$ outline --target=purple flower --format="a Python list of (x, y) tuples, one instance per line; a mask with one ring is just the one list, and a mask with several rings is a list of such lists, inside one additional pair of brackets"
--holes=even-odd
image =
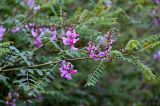
[(6, 98), (7, 100), (6, 101), (6, 105), (9, 106), (16, 106), (16, 101), (19, 96), (19, 94), (15, 92), (13, 93), (9, 92)]
[(0, 41), (2, 41), (4, 36), (4, 34), (6, 30), (3, 26), (0, 26)]
[(72, 63), (67, 62), (64, 60), (63, 59), (61, 66), (60, 70), (59, 68), (61, 75), (61, 77), (67, 79), (68, 80), (72, 79), (72, 75), (71, 77), (72, 74), (77, 74), (77, 70), (72, 69), (75, 67), (71, 64)]
[(35, 29), (36, 28), (32, 28), (31, 30), (31, 34), (33, 37), (37, 37), (38, 35), (38, 34)]
[(154, 0), (155, 3), (160, 4), (160, 0)]
[[(99, 52), (99, 48), (95, 46), (95, 44), (91, 42), (89, 42), (88, 45), (88, 47), (86, 48), (89, 54), (89, 57), (91, 57), (95, 60), (99, 60), (101, 59), (97, 57), (99, 56), (95, 53)], [(100, 55), (100, 54), (99, 53), (99, 55)]]
[(34, 44), (39, 48), (43, 46), (41, 38), (44, 37), (47, 32), (50, 32), (51, 34), (51, 40), (55, 41), (56, 39), (57, 41), (57, 37), (55, 36), (57, 36), (57, 32), (55, 26), (50, 26), (52, 27), (48, 26), (33, 26), (35, 27), (31, 28), (31, 34), (35, 39)]
[(97, 48), (94, 43), (90, 42), (88, 44), (87, 50), (91, 53), (93, 53), (96, 49), (97, 51)]
[(37, 26), (31, 29), (31, 35), (34, 37), (35, 41), (34, 39), (34, 44), (37, 48), (41, 48), (43, 45), (43, 43), (40, 36), (41, 32), (41, 30), (39, 26)]
[(37, 25), (34, 23), (28, 23), (30, 24), (26, 24), (25, 23), (24, 28), (29, 29), (31, 29), (35, 27)]
[(74, 28), (69, 28), (67, 32), (66, 31), (66, 35), (67, 37), (71, 37), (75, 38), (79, 36), (80, 36), (80, 35), (76, 33)]
[(56, 41), (57, 39), (57, 32), (55, 26), (54, 25), (50, 27), (51, 34), (52, 32), (51, 39), (52, 41)]
[(43, 45), (41, 38), (38, 36), (36, 36), (34, 41), (34, 45), (38, 48), (41, 48)]
[(12, 29), (11, 32), (12, 33), (14, 34), (19, 32), (21, 29), (20, 27), (16, 27)]
[(40, 6), (38, 6), (40, 5), (36, 6), (33, 8), (35, 13), (36, 12), (39, 10), (40, 10)]
[[(90, 57), (97, 61), (100, 61), (104, 58), (108, 60), (106, 61), (110, 61), (110, 55), (109, 54), (112, 48), (112, 46), (115, 40), (111, 39), (112, 33), (113, 32), (109, 32), (107, 36), (106, 34), (105, 37), (100, 38), (99, 45), (97, 46), (93, 43), (89, 42), (88, 45), (88, 47), (86, 48), (89, 54), (89, 58)], [(105, 40), (106, 41), (103, 40), (104, 38)]]
[(29, 9), (33, 9), (35, 6), (35, 2), (37, 1), (33, 0), (25, 0), (26, 3), (29, 8)]
[(108, 7), (112, 7), (112, 2), (110, 0), (106, 0), (105, 2), (105, 6)]
[(66, 33), (66, 37), (62, 37), (63, 43), (65, 46), (70, 46), (70, 49), (74, 50), (78, 50), (79, 49), (74, 47), (74, 46), (77, 41), (79, 41), (79, 38), (77, 38), (79, 35), (80, 37), (80, 35), (76, 33), (74, 28), (69, 28), (67, 32)]
[(40, 28), (39, 26), (39, 31), (40, 35), (44, 36), (48, 31), (49, 33), (49, 29), (48, 26), (41, 26)]
[(158, 61), (160, 61), (160, 50), (158, 50), (154, 55), (154, 59)]

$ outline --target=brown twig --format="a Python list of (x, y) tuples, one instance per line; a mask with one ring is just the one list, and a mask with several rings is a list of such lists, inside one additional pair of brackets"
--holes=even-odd
[[(15, 68), (7, 69), (2, 70), (4, 69), (0, 70), (4, 72), (9, 71), (18, 70), (22, 69), (31, 68), (39, 67), (43, 66), (50, 65), (62, 62), (64, 60), (60, 60), (58, 61), (48, 62), (46, 63), (34, 65), (27, 66)], [(70, 61), (81, 60), (88, 59), (92, 59), (92, 57), (81, 57), (81, 58), (67, 59), (65, 60)]]

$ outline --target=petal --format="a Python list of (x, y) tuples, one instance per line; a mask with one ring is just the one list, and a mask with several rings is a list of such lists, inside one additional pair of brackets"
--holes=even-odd
[(35, 37), (38, 35), (34, 30), (33, 28), (31, 31), (32, 36)]
[(70, 67), (71, 71), (72, 69), (73, 71), (74, 65), (71, 64)]
[(79, 72), (76, 70), (71, 70), (71, 72), (69, 73), (73, 74), (77, 74)]
[(33, 11), (37, 11), (41, 8), (39, 4), (37, 7), (36, 5), (33, 9), (35, 10)]
[(78, 40), (79, 42), (79, 38), (75, 39), (73, 39), (73, 43), (75, 44)]
[(41, 48), (43, 45), (41, 38), (38, 36), (37, 36), (34, 42), (35, 45), (39, 48)]
[(74, 45), (70, 45), (71, 50), (77, 51), (78, 49), (79, 48), (75, 48)]
[(69, 29), (66, 33), (66, 36), (70, 37), (71, 35), (72, 37), (72, 33)]
[(62, 68), (66, 69), (66, 65), (67, 63), (64, 59), (62, 62)]
[(63, 77), (66, 78), (68, 80), (72, 79), (71, 74), (69, 73)]
[(52, 41), (56, 41), (57, 39), (56, 40), (56, 35), (52, 35), (51, 38)]
[(67, 70), (63, 70), (62, 72), (61, 70), (61, 77), (63, 77), (67, 75), (68, 73), (68, 71)]
[(105, 56), (105, 52), (99, 52), (98, 57), (104, 57)]
[(11, 31), (11, 33), (15, 34), (15, 33), (19, 32), (21, 28), (19, 27), (15, 27), (17, 28), (13, 28)]
[(64, 71), (63, 70), (62, 66), (60, 69), (59, 67), (60, 72)]
[(68, 38), (62, 37), (63, 43), (65, 46), (68, 45), (69, 45), (68, 42)]
[(74, 28), (73, 30), (72, 37), (76, 38), (77, 37), (81, 35), (79, 34), (77, 34)]

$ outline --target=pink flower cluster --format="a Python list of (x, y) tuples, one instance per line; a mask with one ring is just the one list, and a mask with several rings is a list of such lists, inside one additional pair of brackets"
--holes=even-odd
[(109, 54), (112, 48), (112, 44), (113, 44), (115, 40), (111, 39), (112, 35), (112, 32), (109, 32), (108, 35), (105, 35), (105, 41), (102, 40), (104, 39), (100, 39), (100, 41), (98, 45), (93, 44), (95, 43), (89, 42), (88, 45), (87, 50), (89, 54), (89, 57), (91, 57), (95, 60), (98, 61), (102, 61), (102, 59), (107, 59), (107, 61), (111, 61), (110, 56)]
[(77, 70), (72, 69), (75, 67), (69, 62), (65, 62), (67, 61), (63, 60), (61, 65), (60, 69), (59, 69), (61, 73), (61, 77), (67, 79), (68, 80), (72, 79), (72, 75), (71, 77), (72, 74), (77, 74)]
[[(23, 25), (25, 26), (19, 27), (15, 27), (11, 29), (11, 33), (14, 34), (18, 33), (19, 32), (23, 29), (26, 29), (31, 31), (31, 35), (33, 36), (35, 40), (34, 39), (34, 44), (37, 48), (41, 48), (43, 45), (42, 38), (47, 32), (50, 33), (51, 37), (49, 38), (53, 41), (57, 41), (57, 31), (55, 26), (54, 25), (50, 26), (41, 26), (37, 25), (34, 23), (30, 23), (28, 24)], [(74, 50), (78, 50), (79, 49), (74, 46), (79, 40), (78, 36), (80, 36), (80, 34), (77, 34), (74, 28), (70, 27), (62, 38), (63, 43), (65, 46), (69, 46), (70, 48), (70, 49)], [(0, 37), (2, 41), (3, 33), (5, 32), (2, 32), (6, 30), (1, 28), (3, 27), (0, 26)]]
[(43, 41), (42, 43), (41, 37), (44, 36), (45, 33), (50, 32), (51, 32), (51, 40), (56, 41), (57, 40), (56, 36), (57, 38), (57, 33), (56, 29), (54, 25), (50, 26), (37, 26), (31, 27), (31, 33), (34, 38), (35, 38), (34, 43), (36, 46), (36, 47), (41, 48), (43, 45)]
[(31, 31), (32, 36), (35, 38), (34, 43), (34, 44), (37, 48), (41, 48), (43, 45), (40, 35), (41, 32), (39, 27), (34, 27), (36, 28), (32, 28)]
[(25, 29), (30, 30), (34, 28), (35, 26), (36, 28), (36, 24), (34, 23), (30, 23), (28, 24), (23, 25), (25, 26), (19, 27), (17, 26), (12, 28), (11, 31), (12, 34), (15, 34), (21, 31), (23, 30), (21, 29)]
[(74, 46), (77, 41), (79, 41), (79, 38), (76, 38), (81, 35), (77, 34), (74, 28), (69, 28), (66, 33), (65, 37), (62, 37), (63, 43), (65, 46), (69, 46), (70, 48), (70, 49), (74, 50), (78, 50), (79, 49), (74, 47), (76, 46)]

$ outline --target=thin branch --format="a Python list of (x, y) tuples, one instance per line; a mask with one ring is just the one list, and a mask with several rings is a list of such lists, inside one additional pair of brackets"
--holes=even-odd
[[(27, 66), (15, 68), (8, 69), (0, 70), (4, 72), (6, 71), (10, 71), (23, 69), (30, 68), (40, 67), (43, 66), (50, 65), (62, 62), (64, 60), (60, 60), (58, 61), (48, 62), (46, 63), (34, 65)], [(81, 57), (81, 58), (67, 59), (65, 60), (70, 61), (81, 60), (88, 59), (92, 59), (92, 57)]]
[(13, 62), (3, 66), (1, 69), (4, 69), (10, 66), (15, 63), (16, 63), (22, 59), (20, 58), (19, 58)]
[[(48, 62), (40, 64), (27, 66), (20, 67), (16, 68), (6, 69), (1, 69), (0, 71), (5, 72), (6, 71), (10, 71), (23, 69), (32, 68), (39, 67), (43, 66), (50, 65), (62, 62), (63, 60), (59, 60), (59, 61)], [(91, 57), (80, 57), (80, 58), (66, 59), (65, 60), (70, 61), (80, 60), (89, 59), (94, 59)], [(128, 55), (132, 53), (130, 53), (125, 53), (122, 55)], [(135, 52), (131, 52), (134, 53), (138, 53), (142, 51), (137, 51)], [(103, 57), (98, 57), (101, 58)]]

